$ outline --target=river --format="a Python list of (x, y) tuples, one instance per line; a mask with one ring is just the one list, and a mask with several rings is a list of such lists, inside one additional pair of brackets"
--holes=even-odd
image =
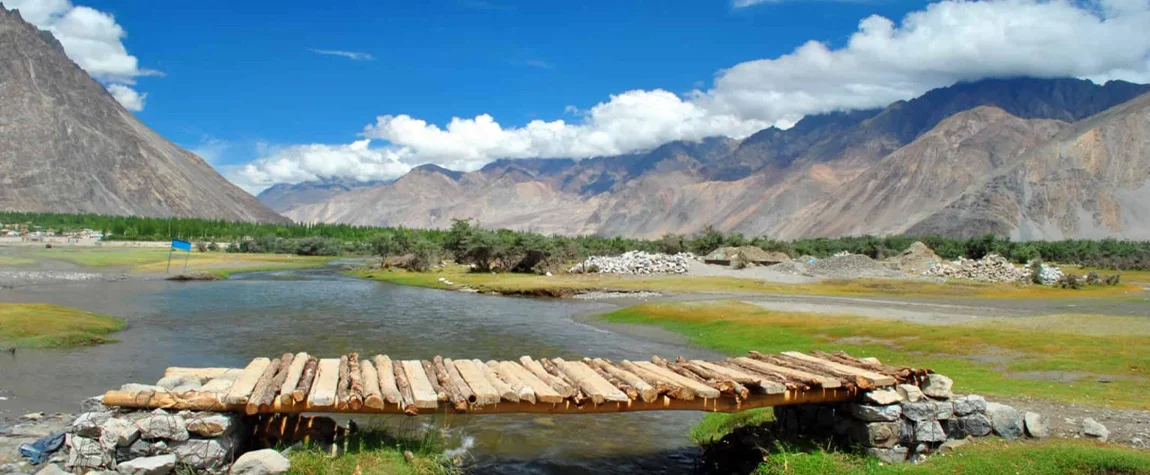
[[(645, 359), (654, 353), (666, 356), (711, 357), (706, 351), (656, 339), (644, 339), (586, 324), (575, 317), (612, 309), (607, 303), (499, 297), (407, 287), (344, 277), (332, 269), (241, 274), (227, 281), (188, 283), (135, 279), (116, 282), (94, 281), (34, 286), (0, 291), (0, 301), (54, 303), (127, 318), (129, 328), (115, 335), (119, 343), (68, 350), (21, 350), (0, 359), (0, 419), (31, 411), (76, 412), (80, 400), (130, 382), (152, 383), (160, 378), (167, 366), (243, 366), (254, 357), (302, 351), (329, 356), (355, 351), (364, 355), (385, 354), (403, 359), (429, 358), (434, 355), (486, 359), (514, 359), (522, 355)], [(475, 473), (690, 473), (699, 452), (686, 437), (691, 425), (702, 417), (700, 413), (656, 412), (584, 416), (493, 415), (483, 416), (380, 416), (360, 423), (385, 425), (401, 431), (426, 430), (428, 424), (447, 435), (447, 443)]]

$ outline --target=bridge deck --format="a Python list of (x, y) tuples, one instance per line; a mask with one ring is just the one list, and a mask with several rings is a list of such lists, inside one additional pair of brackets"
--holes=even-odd
[(132, 385), (105, 394), (104, 403), (109, 406), (236, 412), (255, 414), (317, 412), (380, 414), (469, 413), (595, 413), (658, 410), (688, 410), (730, 412), (766, 406), (850, 400), (861, 391), (903, 383), (917, 383), (929, 370), (887, 366), (872, 359), (859, 359), (841, 352), (763, 354), (752, 351), (747, 356), (714, 361), (676, 359), (672, 362), (656, 356), (649, 361), (623, 361), (616, 363), (602, 358), (571, 360), (523, 357), (516, 361), (483, 361), (471, 359), (393, 360), (383, 354), (364, 360), (354, 353), (335, 358), (318, 359), (305, 353), (285, 354), (277, 358), (256, 358), (244, 368), (169, 368), (159, 386)]

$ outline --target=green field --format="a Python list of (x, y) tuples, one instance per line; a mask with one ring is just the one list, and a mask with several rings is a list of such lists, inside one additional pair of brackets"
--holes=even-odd
[[(169, 253), (166, 248), (58, 247), (51, 249), (36, 249), (0, 256), (0, 265), (22, 265), (44, 260), (59, 260), (87, 267), (104, 268), (126, 268), (134, 272), (163, 272), (167, 270)], [(206, 271), (226, 276), (227, 272), (276, 270), (322, 266), (330, 262), (334, 257), (303, 256), (280, 254), (270, 254), (207, 252), (192, 251), (188, 256), (181, 252), (172, 253), (171, 272), (182, 272), (186, 258), (188, 271)], [(16, 261), (14, 264), (5, 259)]]
[[(733, 302), (708, 302), (704, 303), (652, 303), (620, 310), (603, 316), (609, 322), (655, 325), (687, 337), (691, 343), (733, 354), (742, 354), (749, 350), (774, 351), (843, 350), (858, 356), (875, 356), (887, 364), (926, 367), (953, 378), (959, 391), (993, 395), (1026, 395), (1067, 402), (1136, 409), (1150, 409), (1150, 352), (1150, 319), (1093, 315), (1070, 315), (995, 320), (963, 325), (928, 325), (853, 316), (770, 311), (752, 305)], [(1045, 375), (1078, 376), (1077, 380), (1068, 382)], [(1093, 381), (1099, 376), (1106, 376), (1112, 381), (1104, 385)]]
[(124, 322), (117, 318), (61, 306), (48, 304), (0, 303), (0, 346), (19, 348), (64, 348), (105, 343), (116, 341), (108, 336), (124, 328)]
[[(307, 448), (291, 452), (289, 456), (291, 464), (288, 474), (299, 475), (357, 474), (362, 475), (446, 475), (456, 473), (454, 465), (442, 455), (441, 441), (430, 435), (415, 436), (408, 438), (399, 438), (383, 431), (370, 430), (356, 435), (348, 442), (346, 451), (336, 458), (318, 448)], [(412, 456), (410, 461), (405, 458), (404, 452), (410, 452)]]

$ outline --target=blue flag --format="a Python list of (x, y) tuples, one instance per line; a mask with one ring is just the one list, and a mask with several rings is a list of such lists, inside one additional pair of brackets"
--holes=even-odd
[(190, 252), (191, 248), (191, 242), (175, 239), (171, 242), (171, 247), (176, 250), (178, 250)]

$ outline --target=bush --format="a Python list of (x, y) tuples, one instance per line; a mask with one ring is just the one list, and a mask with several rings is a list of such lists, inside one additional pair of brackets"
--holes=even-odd
[(1035, 259), (1029, 262), (1028, 267), (1031, 273), (1031, 279), (1032, 283), (1042, 285), (1043, 283), (1041, 279), (1041, 273), (1043, 266), (1043, 262), (1039, 259)]
[(215, 252), (219, 251), (219, 245), (214, 241), (213, 241), (208, 244), (207, 249), (207, 250), (211, 252)]
[(202, 253), (208, 251), (208, 247), (207, 243), (200, 241), (201, 242), (196, 242), (195, 245), (198, 251)]

